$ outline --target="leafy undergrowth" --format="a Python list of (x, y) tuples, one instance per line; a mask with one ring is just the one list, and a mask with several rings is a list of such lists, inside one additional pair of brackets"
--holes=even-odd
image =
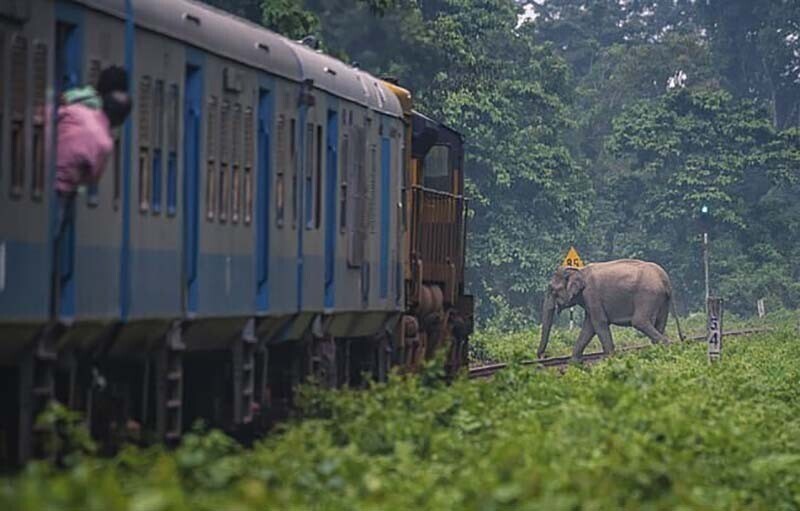
[(723, 361), (709, 366), (702, 343), (687, 343), (619, 356), (588, 368), (571, 367), (563, 374), (518, 367), (498, 374), (492, 381), (458, 380), (448, 387), (431, 371), (418, 378), (395, 378), (388, 384), (377, 384), (368, 392), (304, 392), (305, 417), (246, 450), (219, 432), (189, 434), (177, 450), (129, 448), (113, 459), (75, 458), (68, 469), (56, 469), (44, 463), (32, 463), (17, 477), (0, 482), (0, 509), (138, 511), (194, 510), (545, 510), (800, 509), (800, 344), (794, 331), (786, 330), (726, 341)]

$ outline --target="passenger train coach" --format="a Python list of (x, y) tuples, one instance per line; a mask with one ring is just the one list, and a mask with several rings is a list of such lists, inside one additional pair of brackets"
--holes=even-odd
[[(473, 304), (463, 288), (466, 203), (463, 198), (463, 142), (458, 133), (412, 110), (409, 91), (253, 24), (190, 0), (1, 0), (0, 9), (0, 461), (27, 460), (37, 450), (36, 414), (53, 398), (84, 412), (95, 436), (102, 439), (127, 434), (125, 425), (135, 424), (170, 441), (196, 419), (233, 431), (261, 424), (280, 403), (290, 399), (292, 386), (311, 375), (327, 386), (359, 385), (366, 371), (381, 380), (392, 364), (412, 369), (442, 346), (450, 372), (464, 364)], [(95, 81), (101, 69), (112, 64), (127, 68), (135, 107), (128, 122), (115, 133), (115, 150), (100, 183), (78, 195), (76, 217), (55, 257), (58, 204), (54, 190), (55, 114), (63, 90)]]

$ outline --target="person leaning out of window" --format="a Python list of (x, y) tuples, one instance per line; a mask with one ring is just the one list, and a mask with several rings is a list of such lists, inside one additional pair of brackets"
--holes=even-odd
[(100, 73), (96, 89), (90, 85), (69, 90), (63, 94), (61, 104), (58, 110), (57, 133), (56, 179), (55, 186), (62, 208), (61, 232), (70, 214), (78, 186), (94, 184), (99, 181), (106, 166), (106, 162), (114, 146), (112, 130), (125, 122), (131, 110), (132, 102), (128, 89), (128, 75), (124, 69), (116, 66), (112, 66), (105, 69)]

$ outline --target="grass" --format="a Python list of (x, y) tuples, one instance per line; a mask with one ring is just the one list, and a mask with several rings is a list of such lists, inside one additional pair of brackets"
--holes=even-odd
[[(510, 333), (490, 330), (477, 332), (471, 339), (471, 353), (472, 363), (477, 364), (481, 363), (531, 359), (535, 358), (541, 334), (541, 329), (537, 326), (524, 331)], [(562, 356), (571, 354), (573, 346), (578, 336), (583, 313), (576, 308), (575, 328), (570, 331), (566, 318), (567, 314), (563, 313), (552, 329), (547, 350), (548, 356)], [(797, 321), (795, 312), (782, 310), (769, 314), (763, 318), (753, 317), (745, 319), (728, 314), (723, 317), (725, 331), (743, 328), (788, 325)], [(633, 328), (612, 326), (612, 335), (616, 348), (651, 343), (648, 338)], [(694, 313), (680, 319), (682, 330), (685, 336), (704, 334), (706, 327), (706, 317), (704, 313)], [(665, 334), (673, 341), (677, 341), (679, 337), (674, 318), (670, 316)], [(595, 336), (584, 353), (603, 351), (599, 339)]]

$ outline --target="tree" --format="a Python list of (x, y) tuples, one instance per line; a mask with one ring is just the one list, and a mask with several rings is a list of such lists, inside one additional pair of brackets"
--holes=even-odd
[[(620, 215), (628, 218), (616, 241), (618, 251), (665, 262), (675, 277), (679, 287), (696, 308), (700, 306), (702, 278), (697, 256), (699, 230), (694, 227), (702, 205), (708, 205), (714, 224), (712, 231), (715, 241), (714, 264), (719, 280), (719, 288), (734, 311), (747, 312), (758, 297), (771, 295), (776, 302), (792, 306), (797, 305), (797, 286), (785, 277), (799, 274), (788, 262), (799, 246), (796, 235), (787, 235), (797, 222), (792, 215), (800, 211), (785, 191), (798, 189), (797, 165), (800, 155), (794, 142), (773, 129), (768, 114), (753, 101), (735, 99), (730, 93), (719, 89), (680, 89), (652, 101), (643, 100), (625, 109), (614, 121), (614, 131), (608, 142), (609, 150), (618, 160), (618, 173), (614, 176), (611, 201), (623, 209)], [(752, 274), (741, 280), (744, 271)]]

